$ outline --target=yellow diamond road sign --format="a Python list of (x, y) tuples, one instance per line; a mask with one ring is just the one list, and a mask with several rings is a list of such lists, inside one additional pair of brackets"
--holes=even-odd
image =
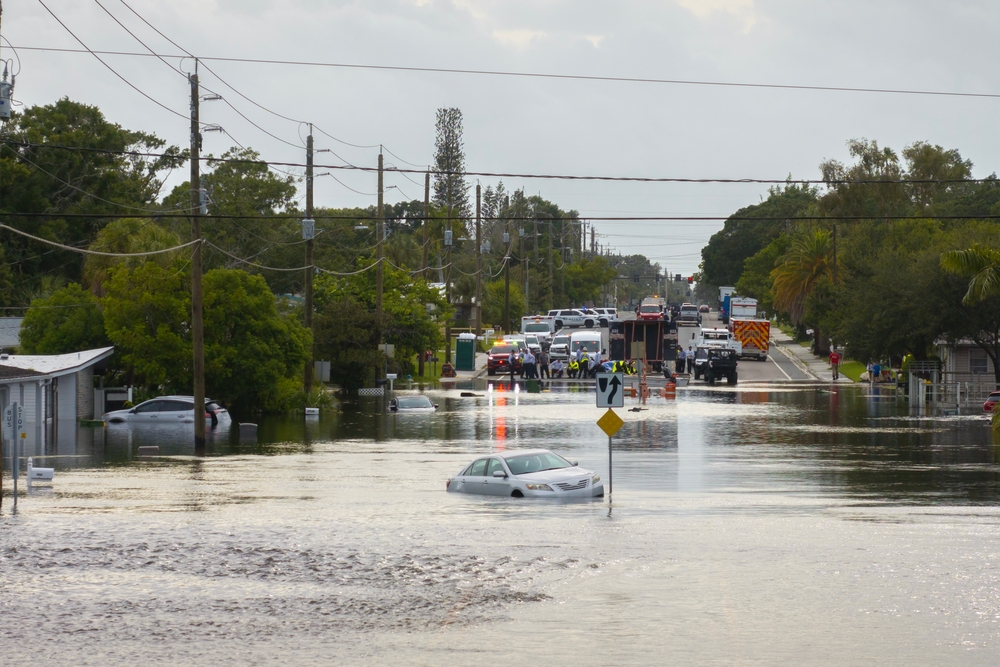
[(624, 422), (612, 409), (608, 409), (606, 413), (597, 421), (597, 425), (610, 437), (613, 437), (620, 429), (623, 426)]

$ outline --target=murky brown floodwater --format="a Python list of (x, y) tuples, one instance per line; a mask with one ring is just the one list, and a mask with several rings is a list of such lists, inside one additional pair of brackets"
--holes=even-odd
[[(475, 455), (498, 448), (548, 446), (606, 475), (608, 442), (596, 427), (592, 393), (553, 393), (459, 397), (459, 391), (431, 393), (443, 410), (435, 415), (380, 415), (370, 403), (307, 424), (300, 418), (262, 422), (259, 443), (241, 444), (218, 432), (210, 458), (193, 460), (185, 433), (117, 428), (90, 434), (42, 462), (58, 468), (53, 488), (36, 488), (12, 515), (9, 477), (0, 524), (0, 654), (4, 664), (143, 665), (520, 664), (996, 665), (1000, 654), (1000, 454), (983, 416), (911, 418), (904, 403), (865, 395), (861, 388), (822, 389), (784, 385), (682, 391), (674, 403), (655, 398), (646, 412), (620, 412), (628, 421), (616, 443), (613, 511), (603, 501), (562, 504), (447, 494), (444, 481)], [(139, 444), (157, 444), (171, 457), (140, 461), (129, 456)]]

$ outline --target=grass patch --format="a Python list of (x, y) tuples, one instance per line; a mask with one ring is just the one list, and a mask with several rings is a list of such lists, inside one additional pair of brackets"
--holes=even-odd
[(860, 377), (867, 369), (866, 365), (856, 361), (847, 361), (841, 363), (839, 369), (840, 374), (850, 378), (854, 382), (860, 382)]

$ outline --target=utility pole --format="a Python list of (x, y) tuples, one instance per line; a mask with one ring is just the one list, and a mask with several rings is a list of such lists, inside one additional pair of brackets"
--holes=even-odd
[(505, 198), (504, 207), (504, 225), (503, 242), (505, 246), (505, 285), (504, 308), (504, 331), (507, 335), (511, 333), (510, 326), (510, 265), (512, 261), (511, 251), (512, 247), (509, 230), (509, 196)]
[(475, 296), (476, 326), (475, 333), (477, 337), (482, 335), (483, 330), (482, 285), (482, 249), (481, 226), (481, 185), (477, 183), (476, 190), (476, 278)]
[[(383, 157), (380, 146), (380, 153), (378, 158), (377, 216), (376, 223), (377, 247), (376, 258), (376, 325), (379, 330), (379, 348), (381, 349), (384, 342), (383, 311), (383, 255), (384, 251), (383, 244), (383, 229), (384, 225), (383, 214), (383, 197), (384, 193), (383, 182)], [(376, 371), (376, 379), (381, 379), (381, 372), (384, 365), (380, 365)]]
[(192, 239), (195, 243), (191, 259), (192, 273), (191, 294), (192, 302), (193, 394), (195, 409), (194, 425), (195, 429), (195, 456), (204, 456), (206, 446), (204, 409), (205, 401), (204, 346), (202, 285), (200, 156), (201, 140), (199, 110), (198, 60), (195, 58), (195, 71), (189, 77), (191, 99), (190, 104), (191, 125), (190, 132), (190, 202), (192, 226)]
[(524, 290), (525, 306), (527, 309), (528, 299), (528, 267), (525, 249), (525, 233), (523, 215), (519, 225), (519, 250), (521, 269), (521, 273), (524, 280)]
[[(451, 306), (451, 264), (453, 237), (453, 233), (451, 227), (451, 207), (449, 206), (448, 213), (447, 228), (445, 232), (446, 260), (445, 258), (445, 285), (446, 303)], [(446, 347), (445, 350), (445, 363), (451, 363), (451, 329), (452, 317), (446, 321), (445, 328)]]
[(554, 286), (553, 273), (554, 265), (553, 242), (553, 235), (554, 225), (552, 220), (549, 221), (548, 240), (548, 286), (549, 288), (548, 311), (554, 307)]
[(421, 276), (427, 281), (427, 274), (429, 258), (429, 243), (430, 203), (430, 174), (429, 171), (425, 173), (425, 181), (423, 215), (424, 216), (423, 225), (423, 244), (422, 253)]
[(595, 255), (596, 253), (595, 231), (593, 223), (590, 227), (591, 243), (591, 255)]
[[(306, 202), (305, 221), (303, 221), (303, 235), (305, 239), (305, 258), (304, 293), (305, 325), (312, 335), (313, 329), (313, 278), (314, 274), (313, 263), (315, 224), (313, 217), (313, 146), (312, 123), (309, 123), (310, 132), (307, 138), (306, 157)], [(305, 365), (304, 376), (304, 388), (307, 394), (311, 390), (313, 383), (313, 348), (311, 348)]]

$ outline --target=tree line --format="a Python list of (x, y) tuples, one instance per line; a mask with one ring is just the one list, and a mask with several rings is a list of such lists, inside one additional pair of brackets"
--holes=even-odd
[(1000, 182), (995, 173), (984, 179), (972, 179), (972, 163), (955, 150), (919, 141), (898, 152), (861, 138), (847, 143), (853, 162), (826, 161), (820, 164), (824, 185), (820, 187), (790, 183), (772, 188), (762, 202), (736, 211), (702, 251), (700, 280), (707, 285), (734, 285), (739, 294), (758, 298), (761, 308), (796, 326), (803, 337), (810, 330), (815, 353), (827, 354), (833, 344), (858, 361), (885, 360), (899, 366), (904, 358), (927, 359), (936, 355), (935, 340), (970, 340), (984, 350), (997, 369), (996, 380), (1000, 385), (1000, 253), (1000, 225), (992, 216), (1000, 216)]

